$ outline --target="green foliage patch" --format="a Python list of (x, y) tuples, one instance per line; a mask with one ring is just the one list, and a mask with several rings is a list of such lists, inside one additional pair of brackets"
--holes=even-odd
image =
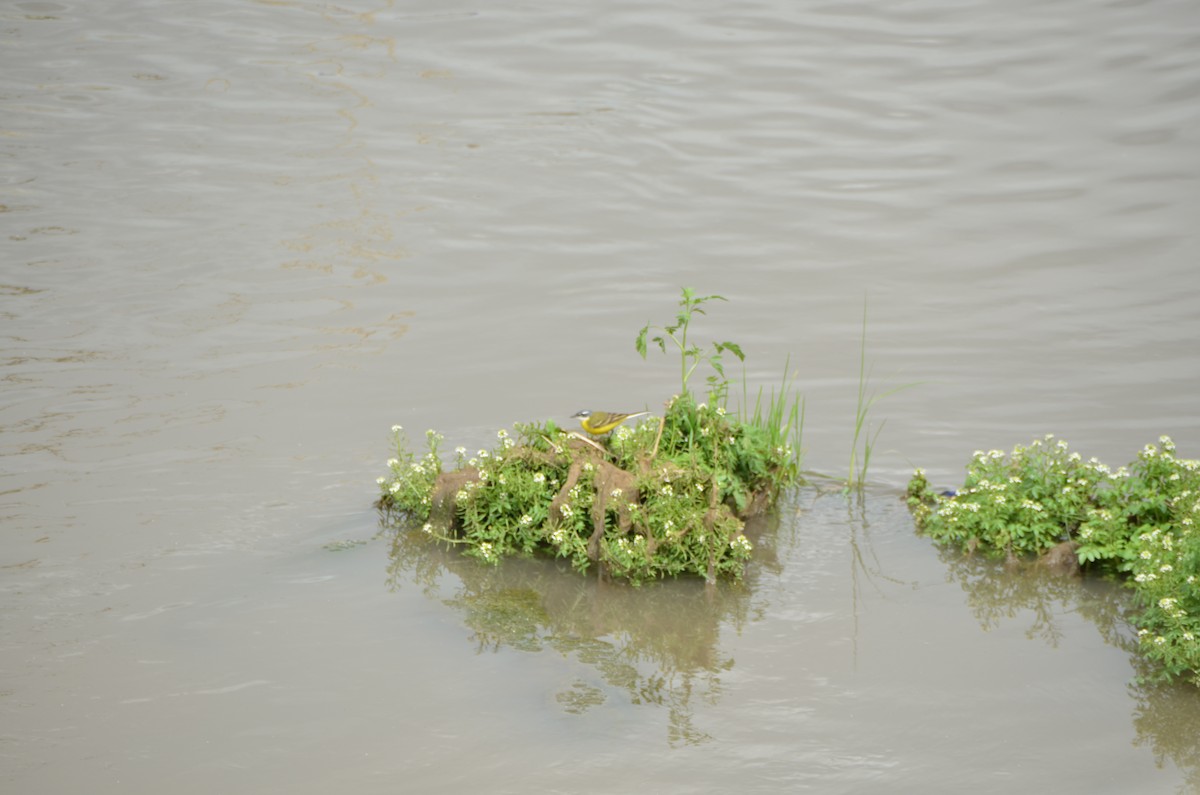
[[(727, 352), (743, 360), (741, 348), (732, 342), (713, 343), (710, 354), (689, 339), (690, 324), (702, 305), (721, 296), (698, 297), (685, 288), (676, 320), (651, 340), (666, 353), (668, 341), (681, 353), (681, 393), (668, 400), (663, 417), (620, 427), (600, 442), (567, 432), (552, 421), (517, 425), (497, 432), (497, 446), (471, 454), (459, 446), (451, 471), (443, 471), (440, 434), (428, 430), (426, 450), (419, 455), (410, 450), (401, 426), (393, 426), (395, 457), (388, 461), (388, 474), (376, 480), (382, 492), (377, 504), (390, 521), (420, 526), (429, 536), (463, 546), (465, 553), (491, 565), (510, 555), (545, 555), (566, 559), (581, 572), (599, 565), (607, 575), (635, 583), (678, 575), (739, 578), (754, 546), (743, 533), (744, 519), (769, 507), (783, 488), (799, 481), (801, 401), (791, 396), (787, 381), (764, 408), (761, 396), (753, 414), (743, 417), (726, 411), (729, 388), (721, 358)], [(707, 402), (698, 402), (688, 388), (688, 380), (701, 363), (709, 364)], [(637, 336), (636, 349), (645, 357), (649, 324)]]
[(1140, 611), (1136, 619), (1140, 650), (1165, 679), (1186, 679), (1200, 686), (1200, 532), (1200, 462), (1178, 458), (1170, 437), (1145, 446), (1130, 465), (1113, 470), (1095, 459), (1085, 461), (1063, 441), (1047, 436), (1006, 454), (997, 450), (975, 453), (962, 489), (954, 494), (936, 495), (919, 469), (908, 485), (908, 503), (918, 527), (937, 542), (994, 555), (1042, 555), (1068, 544), (1083, 568), (1121, 577), (1134, 589)]

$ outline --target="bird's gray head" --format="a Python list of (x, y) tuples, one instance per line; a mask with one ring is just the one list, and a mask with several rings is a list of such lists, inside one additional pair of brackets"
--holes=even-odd
[(585, 409), (580, 411), (573, 415), (572, 414), (572, 418), (578, 418), (583, 419), (588, 417), (594, 412)]

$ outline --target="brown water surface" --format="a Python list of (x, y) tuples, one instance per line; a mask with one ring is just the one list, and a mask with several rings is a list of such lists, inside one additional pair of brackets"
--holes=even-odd
[[(1200, 788), (1200, 700), (1194, 690), (1133, 685), (1123, 593), (1105, 584), (1045, 581), (944, 554), (916, 535), (897, 494), (914, 465), (951, 487), (975, 448), (1007, 448), (1050, 432), (1115, 466), (1167, 433), (1184, 457), (1200, 457), (1200, 270), (1200, 13), (1190, 0), (1115, 2), (706, 3), (210, 2), (13, 1), (0, 8), (0, 534), (1, 783), (10, 792), (777, 791), (1172, 792)], [(677, 361), (633, 352), (637, 328), (670, 320), (681, 284), (729, 297), (695, 325), (697, 338), (739, 341), (751, 390), (777, 382), (789, 354), (807, 401), (806, 466), (844, 476), (854, 415), (864, 301), (873, 389), (921, 382), (876, 403), (870, 419), (883, 427), (863, 501), (808, 487), (788, 499), (775, 523), (758, 529), (757, 555), (743, 584), (664, 583), (636, 590), (600, 584), (539, 560), (486, 569), (408, 538), (380, 537), (371, 504), (393, 422), (476, 449), (515, 420), (565, 419), (579, 409), (652, 410), (679, 388)]]

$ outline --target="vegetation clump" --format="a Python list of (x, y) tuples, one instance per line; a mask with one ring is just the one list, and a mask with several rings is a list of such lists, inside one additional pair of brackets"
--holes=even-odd
[(1076, 568), (1119, 576), (1134, 590), (1140, 612), (1135, 619), (1140, 649), (1165, 679), (1184, 679), (1200, 686), (1200, 522), (1200, 461), (1177, 458), (1170, 437), (1145, 446), (1131, 464), (1114, 471), (1094, 458), (1086, 462), (1063, 441), (1047, 436), (1006, 454), (997, 450), (975, 453), (961, 491), (937, 495), (918, 469), (908, 485), (908, 502), (918, 528), (938, 542), (1006, 557), (1041, 556), (1044, 561), (1070, 558)]
[[(453, 469), (444, 472), (440, 447), (444, 437), (428, 430), (426, 451), (419, 455), (409, 450), (402, 427), (392, 427), (396, 454), (388, 463), (388, 474), (376, 480), (382, 492), (377, 504), (391, 522), (419, 527), (429, 536), (463, 546), (465, 553), (493, 565), (509, 555), (547, 555), (568, 560), (580, 572), (599, 567), (606, 575), (635, 583), (689, 573), (713, 581), (721, 577), (739, 578), (754, 546), (743, 531), (746, 518), (768, 508), (783, 488), (799, 480), (801, 416), (799, 398), (790, 400), (787, 381), (765, 408), (760, 399), (752, 414), (736, 415), (726, 409), (729, 387), (720, 357), (728, 352), (743, 360), (741, 348), (730, 342), (714, 343), (710, 354), (687, 338), (691, 323), (704, 304), (721, 296), (699, 297), (685, 288), (676, 320), (650, 340), (665, 352), (670, 341), (681, 356), (682, 391), (667, 402), (662, 418), (619, 427), (600, 441), (565, 431), (552, 421), (516, 425), (498, 431), (496, 447), (469, 455), (465, 448), (456, 448)], [(688, 379), (701, 363), (709, 364), (707, 400), (700, 402), (688, 388)], [(638, 334), (636, 348), (645, 358), (650, 325)]]

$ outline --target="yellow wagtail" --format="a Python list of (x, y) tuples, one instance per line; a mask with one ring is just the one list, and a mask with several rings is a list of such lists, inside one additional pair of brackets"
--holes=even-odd
[(650, 412), (646, 411), (634, 413), (613, 413), (601, 411), (582, 410), (572, 416), (572, 418), (578, 418), (583, 429), (588, 433), (595, 436), (601, 436), (611, 431), (619, 425), (629, 419), (649, 414)]

